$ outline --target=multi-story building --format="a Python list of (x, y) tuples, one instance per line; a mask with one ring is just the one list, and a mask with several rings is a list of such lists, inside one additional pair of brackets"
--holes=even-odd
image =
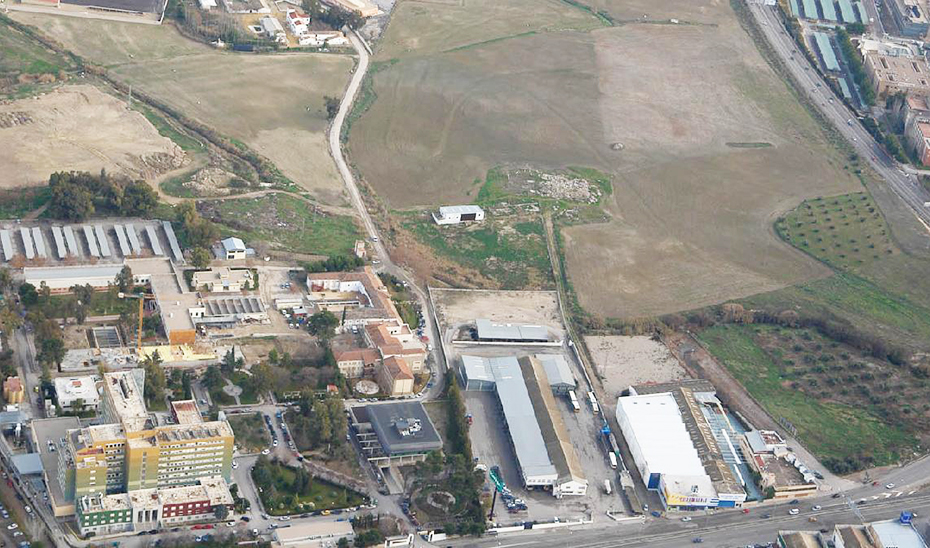
[(225, 480), (221, 477), (207, 477), (200, 479), (196, 485), (155, 489), (142, 489), (120, 494), (105, 495), (101, 494), (87, 495), (80, 498), (77, 504), (76, 513), (80, 533), (85, 536), (91, 533), (101, 536), (129, 531), (144, 531), (211, 519), (219, 506), (231, 506), (234, 502)]
[(373, 373), (380, 360), (380, 355), (377, 350), (370, 348), (362, 348), (364, 349), (352, 348), (354, 349), (339, 351), (335, 353), (335, 358), (337, 367), (344, 377), (351, 379), (362, 377), (363, 375)]
[(97, 407), (99, 400), (95, 378), (91, 376), (85, 376), (83, 377), (59, 377), (54, 380), (57, 401), (59, 406), (65, 410), (81, 411), (88, 408), (93, 409)]
[(892, 16), (902, 35), (906, 37), (922, 40), (930, 29), (930, 20), (927, 13), (927, 4), (926, 0), (890, 0), (886, 3)]
[(863, 66), (878, 96), (883, 96), (898, 93), (930, 94), (930, 67), (922, 57), (906, 55), (890, 55), (877, 51), (864, 51)]
[(157, 426), (148, 418), (142, 398), (141, 370), (105, 374), (103, 397), (101, 404), (102, 416), (111, 423), (70, 430), (59, 454), (59, 476), (67, 501), (87, 495), (119, 493), (129, 491), (196, 484), (200, 478), (218, 476), (230, 481), (234, 439), (233, 431), (226, 421), (202, 422), (193, 401), (173, 402), (172, 407), (178, 425)]
[(344, 313), (343, 328), (362, 327), (369, 324), (382, 323), (393, 323), (399, 325), (403, 323), (390, 296), (388, 289), (371, 268), (367, 265), (362, 271), (352, 272), (310, 273), (307, 278), (308, 298), (318, 310), (329, 310), (339, 315)]
[(382, 323), (365, 326), (365, 337), (368, 344), (378, 349), (383, 359), (394, 357), (400, 357), (405, 360), (412, 373), (417, 374), (423, 370), (427, 354), (425, 346), (405, 324), (387, 323)]
[(8, 377), (3, 383), (3, 392), (4, 400), (9, 404), (18, 404), (23, 402), (25, 392), (23, 385), (18, 376)]
[(76, 514), (80, 532), (83, 537), (92, 533), (99, 536), (114, 534), (133, 530), (133, 512), (129, 494), (108, 495), (98, 494), (80, 497), (76, 505)]
[[(226, 266), (210, 268), (209, 270), (197, 271), (192, 274), (191, 285), (197, 290), (204, 289), (209, 292), (238, 292), (249, 288), (252, 284), (252, 271), (248, 269), (232, 269)], [(269, 16), (267, 18), (274, 19)]]
[(396, 356), (391, 356), (383, 360), (378, 370), (377, 379), (382, 391), (389, 396), (399, 396), (413, 393), (414, 383), (414, 377), (407, 363), (403, 358)]

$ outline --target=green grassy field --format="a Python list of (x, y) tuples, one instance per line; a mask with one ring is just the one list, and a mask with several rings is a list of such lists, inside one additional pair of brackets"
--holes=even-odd
[(504, 289), (552, 288), (553, 282), (541, 218), (537, 214), (523, 214), (518, 211), (512, 211), (508, 215), (488, 215), (482, 224), (470, 226), (437, 226), (427, 212), (405, 213), (401, 215), (401, 226), (412, 233), (417, 240), (427, 245), (437, 254), (465, 266), (479, 271)]
[(699, 338), (712, 354), (718, 358), (772, 416), (785, 418), (795, 426), (802, 443), (821, 460), (844, 461), (848, 457), (859, 459), (871, 459), (874, 465), (891, 464), (914, 447), (916, 439), (895, 422), (884, 422), (866, 407), (850, 405), (825, 398), (819, 399), (791, 386), (784, 364), (773, 361), (773, 357), (757, 345), (752, 326), (717, 326), (701, 332)]
[[(310, 487), (308, 491), (298, 496), (293, 495), (292, 485), (295, 478), (295, 472), (292, 468), (278, 464), (269, 464), (273, 489), (265, 488), (261, 495), (263, 504), (270, 515), (284, 515), (354, 506), (361, 504), (363, 500), (361, 495), (317, 478), (312, 478)], [(256, 465), (253, 477), (258, 469)]]
[(305, 201), (289, 195), (277, 193), (255, 198), (229, 199), (207, 203), (201, 206), (205, 215), (226, 228), (223, 232), (238, 236), (248, 241), (261, 241), (273, 248), (304, 254), (325, 255), (347, 254), (352, 252), (355, 240), (362, 237), (353, 217), (322, 213)]
[[(57, 77), (60, 72), (66, 72), (74, 69), (75, 65), (69, 57), (55, 53), (11, 26), (5, 16), (0, 16), (0, 80), (7, 78), (15, 79), (19, 75), (34, 75), (51, 74)], [(0, 82), (0, 91), (7, 92), (15, 92), (19, 86), (13, 85), (10, 89), (4, 90)]]

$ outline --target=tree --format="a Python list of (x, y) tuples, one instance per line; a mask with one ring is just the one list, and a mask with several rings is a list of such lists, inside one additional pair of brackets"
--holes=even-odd
[(38, 294), (35, 287), (29, 283), (22, 283), (19, 288), (18, 291), (22, 304), (27, 307), (35, 305), (38, 301)]
[(244, 366), (244, 362), (243, 358), (237, 358), (235, 355), (234, 349), (230, 348), (224, 356), (220, 366), (222, 370), (227, 376), (233, 374), (236, 369), (240, 369)]
[(191, 264), (200, 271), (209, 267), (211, 260), (210, 252), (203, 247), (196, 247), (191, 253)]
[(0, 270), (0, 292), (4, 292), (11, 286), (12, 280), (12, 276), (9, 269), (3, 266)]
[(44, 280), (40, 282), (39, 292), (45, 304), (49, 304), (51, 294), (51, 290)]
[(165, 390), (167, 386), (167, 379), (164, 369), (161, 365), (163, 360), (157, 350), (147, 356), (143, 361), (143, 367), (145, 372), (144, 395), (145, 399), (149, 402), (153, 402), (163, 400), (165, 396)]
[(202, 377), (202, 384), (209, 389), (215, 389), (221, 387), (224, 383), (224, 382), (220, 368), (216, 364), (208, 366)]
[(325, 107), (327, 114), (327, 120), (333, 120), (336, 116), (340, 107), (340, 101), (338, 98), (330, 96), (325, 96), (324, 99)]
[(337, 542), (336, 546), (338, 547), (336, 548), (349, 548), (350, 544), (347, 538), (348, 537), (341, 537)]
[(123, 191), (121, 212), (124, 216), (139, 217), (148, 217), (154, 211), (158, 204), (158, 197), (150, 185), (143, 181), (139, 180), (128, 183), (125, 187)]
[(260, 363), (251, 367), (252, 381), (256, 391), (260, 393), (264, 393), (272, 388), (273, 375), (270, 366), (264, 363)]
[(66, 351), (64, 343), (60, 338), (55, 337), (41, 338), (40, 349), (36, 357), (39, 362), (49, 366), (53, 364), (59, 366), (65, 355)]
[(229, 510), (225, 504), (221, 504), (216, 506), (214, 513), (217, 520), (226, 520), (229, 514)]
[(67, 175), (55, 173), (50, 178), (51, 197), (48, 208), (48, 212), (53, 218), (74, 221), (81, 221), (94, 214), (95, 210), (93, 196), (88, 190), (76, 184), (70, 182), (70, 178), (56, 178), (57, 175)]
[(133, 274), (131, 268), (127, 265), (125, 265), (116, 276), (115, 283), (120, 292), (126, 293), (133, 287)]
[(308, 328), (311, 334), (315, 335), (324, 343), (329, 341), (335, 334), (335, 327), (340, 323), (337, 317), (328, 310), (324, 310), (314, 314), (308, 319)]
[(71, 407), (74, 411), (78, 412), (82, 412), (84, 409), (85, 403), (83, 399), (81, 398), (76, 398), (72, 403)]

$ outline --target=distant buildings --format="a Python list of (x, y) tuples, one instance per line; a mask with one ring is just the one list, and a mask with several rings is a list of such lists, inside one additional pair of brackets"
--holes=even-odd
[(345, 318), (342, 328), (363, 327), (368, 324), (385, 323), (403, 324), (387, 288), (370, 267), (366, 266), (361, 271), (349, 272), (310, 273), (307, 277), (308, 298), (317, 310), (328, 310), (339, 316), (345, 311)]
[(903, 105), (903, 120), (905, 135), (907, 143), (915, 153), (923, 165), (930, 165), (930, 104), (929, 97), (925, 95), (907, 95)]
[(903, 511), (900, 518), (863, 524), (843, 525), (837, 524), (832, 530), (824, 529), (817, 531), (778, 531), (778, 546), (785, 548), (819, 548), (823, 546), (832, 546), (850, 548), (927, 548), (926, 542), (911, 522), (911, 514)]
[(434, 221), (439, 225), (448, 225), (474, 221), (483, 221), (485, 217), (484, 209), (476, 205), (462, 205), (460, 206), (443, 206), (439, 208), (439, 211), (432, 214)]
[(887, 7), (903, 36), (914, 39), (923, 40), (930, 28), (930, 20), (928, 20), (927, 8), (927, 4), (926, 0), (888, 0), (885, 4)]

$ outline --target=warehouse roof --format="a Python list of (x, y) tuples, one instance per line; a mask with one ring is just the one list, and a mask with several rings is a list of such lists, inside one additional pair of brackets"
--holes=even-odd
[(246, 249), (244, 242), (240, 239), (235, 237), (230, 237), (221, 241), (223, 246), (226, 251), (245, 251)]
[(568, 385), (574, 388), (576, 383), (567, 362), (561, 354), (537, 354), (535, 357), (542, 363), (550, 386)]
[(468, 380), (494, 382), (494, 378), (489, 366), (488, 359), (476, 356), (468, 355), (462, 355), (462, 359), (465, 375)]
[(526, 477), (541, 475), (557, 475), (557, 472), (548, 455), (546, 444), (539, 426), (517, 357), (507, 356), (488, 360), (495, 379), (496, 389), (521, 470)]
[(476, 213), (482, 213), (483, 209), (479, 206), (475, 205), (458, 205), (456, 206), (442, 206), (439, 208), (440, 214), (444, 217), (448, 215)]
[(653, 473), (681, 476), (705, 476), (706, 472), (683, 421), (679, 406), (673, 395), (669, 393), (659, 393), (646, 395), (619, 397), (617, 405), (617, 415), (625, 414), (633, 432), (636, 444), (640, 447), (642, 456), (649, 470)]
[(103, 277), (115, 279), (124, 266), (120, 264), (114, 265), (104, 265), (69, 267), (30, 267), (24, 268), (24, 273), (25, 281), (29, 283), (36, 281), (33, 285), (38, 286), (40, 281), (65, 280), (72, 280), (79, 281), (88, 278), (96, 278)]
[(513, 324), (495, 324), (487, 319), (477, 319), (476, 324), (479, 339), (501, 340), (538, 341), (549, 341), (548, 331), (546, 327), (540, 326)]
[(420, 452), (426, 452), (442, 448), (442, 441), (439, 435), (421, 403), (417, 402), (397, 402), (393, 403), (372, 405), (366, 406), (369, 420), (385, 453), (391, 455), (399, 453)]

